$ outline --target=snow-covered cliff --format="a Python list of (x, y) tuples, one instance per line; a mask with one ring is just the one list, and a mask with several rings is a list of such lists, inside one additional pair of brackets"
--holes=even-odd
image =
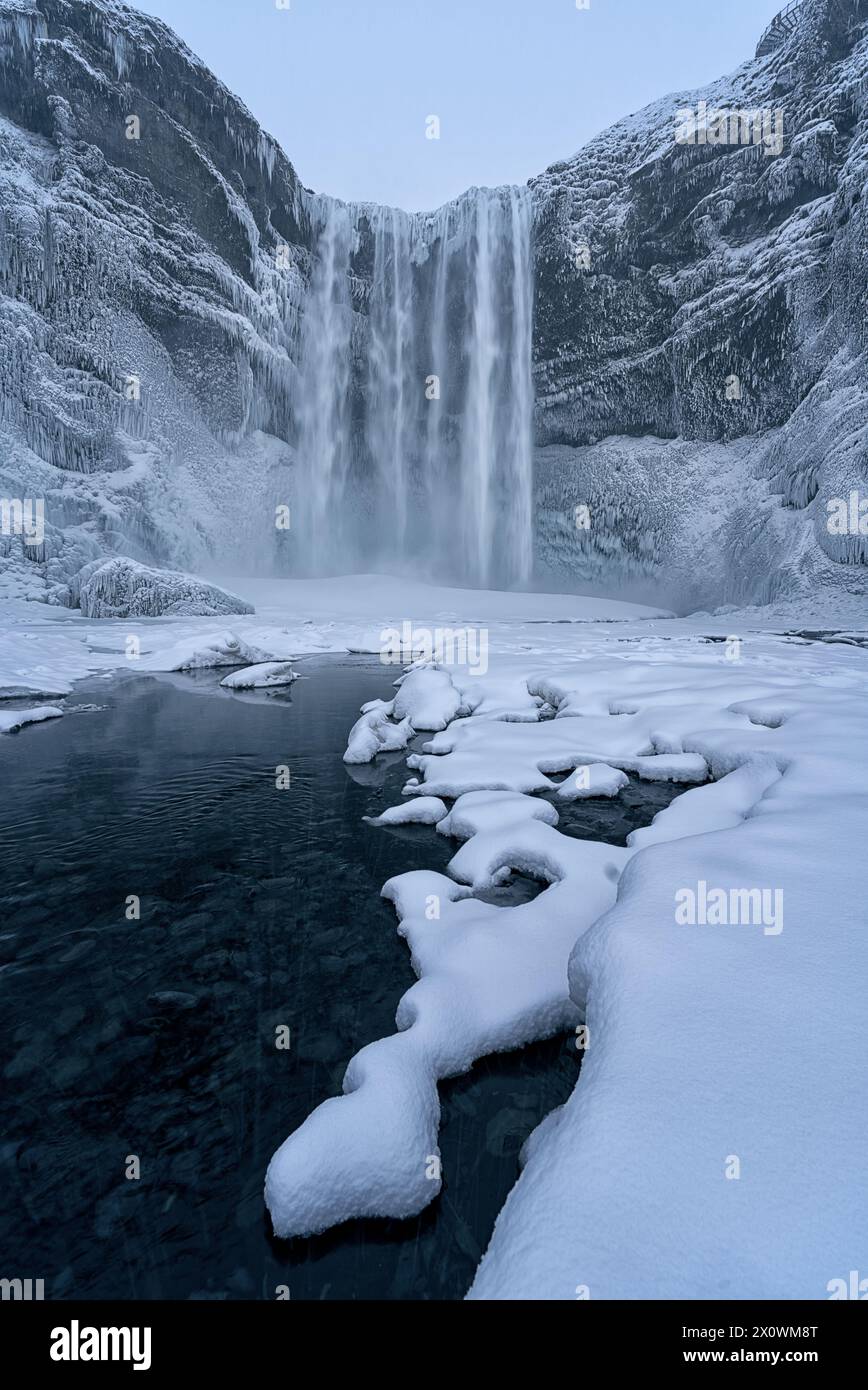
[(287, 503), (292, 352), (304, 282), (307, 231), (298, 181), (290, 163), (248, 113), (164, 25), (110, 0), (15, 0), (0, 7), (0, 492), (12, 498), (45, 498), (44, 541), (25, 547), (16, 535), (0, 538), (18, 585), (38, 594), (47, 578), (50, 595), (64, 603), (69, 579), (81, 565), (106, 552), (197, 569), (215, 562), (247, 571), (272, 565), (285, 534), (274, 526), (275, 506)]
[[(676, 602), (757, 601), (819, 585), (863, 587), (868, 536), (829, 530), (829, 500), (868, 495), (868, 371), (865, 305), (868, 286), (868, 103), (868, 4), (863, 0), (804, 0), (792, 38), (706, 89), (672, 95), (627, 118), (532, 182), (536, 205), (535, 369), (537, 442), (568, 447), (546, 449), (538, 463), (539, 560), (556, 573), (604, 584), (613, 576)], [(734, 131), (714, 125), (717, 113), (762, 113), (757, 143), (730, 143)], [(590, 528), (572, 526), (571, 501), (590, 507)], [(694, 112), (693, 129), (681, 113)]]
[[(529, 194), (472, 194), (426, 219), (369, 207), (348, 209), (343, 245), (327, 212), (341, 205), (303, 190), (289, 161), (247, 111), (164, 25), (112, 0), (0, 0), (0, 496), (44, 500), (44, 532), (0, 535), (2, 590), (74, 603), (80, 567), (108, 554), (186, 570), (285, 573), (312, 560), (344, 568), (359, 556), (401, 566), (416, 549), (464, 580), (522, 582), (526, 560), (503, 569), (496, 557), (523, 555), (532, 525), (540, 579), (685, 607), (798, 595), (806, 588), (864, 590), (868, 535), (827, 525), (829, 500), (868, 495), (868, 376), (865, 332), (868, 0), (804, 0), (792, 38), (706, 90), (662, 98), (531, 182)], [(714, 110), (769, 113), (775, 148), (703, 140)], [(676, 139), (677, 114), (706, 102), (695, 144)], [(532, 343), (534, 403), (520, 409)], [(341, 521), (333, 488), (348, 492)], [(321, 321), (338, 335), (324, 349)]]

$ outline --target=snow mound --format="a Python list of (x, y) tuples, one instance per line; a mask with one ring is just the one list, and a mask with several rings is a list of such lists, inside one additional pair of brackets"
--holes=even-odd
[(414, 730), (427, 731), (442, 731), (458, 713), (462, 705), (461, 695), (454, 685), (448, 672), (434, 665), (412, 670), (401, 679), (394, 703), (393, 713), (396, 719), (409, 718)]
[(350, 764), (360, 764), (370, 761), (380, 753), (404, 750), (417, 730), (442, 731), (462, 708), (462, 698), (447, 672), (433, 666), (424, 666), (410, 671), (397, 682), (398, 692), (393, 701), (374, 700), (363, 706), (360, 718), (351, 729), (343, 761)]
[(206, 639), (190, 636), (173, 645), (141, 658), (139, 663), (140, 669), (167, 672), (206, 669), (223, 666), (234, 666), (247, 667), (264, 663), (270, 655), (249, 644), (232, 631), (209, 635)]
[(414, 730), (408, 718), (396, 724), (390, 718), (393, 702), (378, 701), (366, 706), (360, 718), (350, 731), (347, 749), (343, 756), (343, 762), (350, 764), (362, 764), (370, 761), (379, 753), (404, 750), (413, 736)]
[(657, 843), (701, 834), (710, 829), (721, 829), (739, 826), (781, 775), (773, 760), (758, 757), (732, 771), (716, 783), (693, 788), (681, 794), (656, 815), (651, 825), (630, 832), (626, 840), (631, 849), (639, 849)]
[(442, 800), (432, 797), (419, 797), (413, 801), (397, 805), (387, 809), (377, 817), (366, 816), (361, 819), (373, 826), (399, 825), (413, 823), (432, 825), (442, 821), (447, 815), (447, 808)]
[(252, 607), (239, 597), (184, 572), (153, 569), (125, 557), (116, 557), (108, 560), (94, 561), (84, 567), (78, 578), (79, 606), (85, 615), (92, 618), (111, 618), (177, 616), (214, 616), (253, 613)]
[(629, 779), (625, 773), (604, 763), (581, 764), (558, 788), (557, 795), (560, 800), (569, 801), (599, 796), (613, 797), (629, 783)]
[(267, 688), (287, 686), (299, 678), (299, 673), (292, 669), (291, 662), (261, 662), (233, 672), (221, 680), (221, 686), (231, 689)]
[[(550, 803), (525, 794), (503, 791), (472, 791), (461, 796), (455, 801), (449, 814), (438, 825), (438, 833), (464, 840), (476, 834), (502, 832), (518, 823), (525, 823), (529, 818), (539, 820), (553, 826), (558, 824), (558, 813)], [(431, 798), (419, 798), (424, 801)]]

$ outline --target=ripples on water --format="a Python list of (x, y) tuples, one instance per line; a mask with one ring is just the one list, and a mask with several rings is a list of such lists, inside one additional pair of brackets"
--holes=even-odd
[[(360, 1046), (393, 1031), (396, 1002), (414, 978), (392, 908), (378, 897), (387, 877), (419, 866), (443, 870), (457, 845), (425, 827), (370, 828), (360, 819), (398, 801), (407, 774), (402, 754), (350, 771), (340, 762), (347, 731), (363, 702), (388, 693), (383, 668), (369, 661), (346, 658), (301, 663), (308, 677), (284, 692), (237, 695), (218, 690), (221, 671), (191, 676), (97, 680), (78, 687), (65, 717), (0, 742), (0, 872), (3, 884), (0, 973), (4, 1073), (0, 1109), (0, 1239), (6, 1276), (44, 1278), (50, 1298), (271, 1298), (286, 1283), (293, 1298), (457, 1298), (464, 1295), (517, 1171), (517, 1151), (531, 1129), (570, 1093), (579, 1058), (567, 1037), (480, 1062), (469, 1075), (442, 1085), (444, 1192), (413, 1221), (355, 1221), (317, 1239), (275, 1242), (261, 1198), (265, 1168), (274, 1149), (322, 1099), (339, 1094), (345, 1065)], [(619, 842), (671, 799), (673, 788), (631, 785), (618, 800), (563, 807), (562, 829)], [(537, 887), (518, 877), (500, 901), (531, 897)], [(125, 901), (133, 893), (141, 899), (141, 921), (126, 921)], [(279, 1023), (293, 1030), (289, 1053), (274, 1048)], [(291, 767), (291, 789), (274, 789), (278, 764)], [(140, 1158), (141, 1180), (125, 1179), (126, 1158)], [(87, 702), (105, 707), (75, 714)]]

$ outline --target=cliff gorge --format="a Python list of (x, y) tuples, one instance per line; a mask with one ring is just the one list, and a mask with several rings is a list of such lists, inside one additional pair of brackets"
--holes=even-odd
[[(795, 598), (808, 591), (864, 593), (868, 534), (828, 522), (835, 499), (868, 499), (868, 365), (865, 354), (868, 0), (804, 0), (791, 38), (703, 91), (675, 93), (632, 115), (519, 190), (473, 191), (432, 215), (345, 204), (303, 189), (288, 159), (247, 110), (163, 24), (111, 0), (0, 0), (0, 492), (9, 499), (45, 499), (41, 533), (0, 535), (2, 592), (74, 604), (78, 571), (101, 555), (120, 554), (151, 564), (239, 573), (423, 565), (432, 577), (482, 584), (539, 584), (641, 597), (683, 608)], [(756, 116), (748, 141), (725, 124), (737, 112)], [(289, 506), (292, 526), (274, 524)]]

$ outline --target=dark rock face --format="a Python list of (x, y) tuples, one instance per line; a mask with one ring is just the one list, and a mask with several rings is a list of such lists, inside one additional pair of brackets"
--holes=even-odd
[[(868, 536), (828, 529), (828, 503), (856, 492), (868, 499), (868, 369), (866, 365), (868, 0), (804, 0), (794, 32), (780, 47), (701, 92), (676, 94), (634, 114), (534, 181), (536, 524), (538, 574), (562, 586), (658, 596), (679, 606), (770, 599), (825, 587), (863, 593)], [(44, 539), (0, 536), (0, 572), (5, 592), (74, 603), (80, 567), (110, 553), (191, 570), (217, 555), (230, 565), (287, 571), (292, 543), (274, 524), (274, 509), (290, 501), (298, 417), (300, 327), (315, 248), (316, 201), (300, 185), (291, 164), (245, 109), (165, 26), (112, 0), (0, 0), (0, 495), (46, 498)], [(780, 146), (676, 141), (676, 114), (706, 101), (708, 112), (767, 112), (784, 121)], [(372, 243), (362, 218), (351, 276), (354, 351), (361, 351), (371, 302)], [(348, 385), (354, 418), (363, 414), (365, 379), (360, 367)], [(575, 507), (587, 506), (589, 525), (576, 526)]]

